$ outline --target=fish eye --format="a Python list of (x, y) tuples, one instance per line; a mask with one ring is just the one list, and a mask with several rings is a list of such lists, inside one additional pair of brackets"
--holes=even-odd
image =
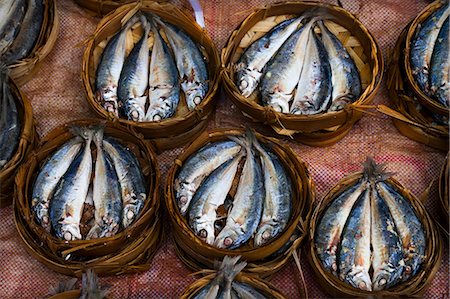
[(200, 104), (202, 100), (200, 96), (196, 96), (193, 101), (194, 101), (194, 103), (198, 105), (199, 104)]
[(45, 215), (42, 219), (42, 221), (44, 224), (48, 224), (49, 222), (49, 218), (46, 216)]
[(243, 79), (243, 80), (240, 81), (240, 85), (241, 89), (247, 88), (248, 86), (248, 82), (247, 81)]
[(224, 245), (228, 247), (229, 246), (233, 244), (233, 242), (232, 238), (228, 237), (227, 236), (224, 240)]
[(271, 236), (271, 234), (269, 230), (267, 230), (262, 234), (262, 238), (265, 239), (269, 239)]
[(388, 281), (384, 278), (382, 278), (381, 280), (380, 278), (379, 284), (380, 286), (384, 286), (387, 282)]
[(186, 204), (187, 202), (187, 197), (185, 196), (181, 196), (179, 200), (181, 204)]
[(156, 121), (161, 120), (162, 119), (160, 115), (158, 114), (157, 114), (153, 116), (153, 120)]
[(64, 234), (64, 238), (67, 242), (68, 241), (72, 240), (72, 234), (69, 232), (65, 232)]
[(362, 282), (359, 282), (358, 287), (361, 289), (366, 288), (366, 283), (364, 281), (360, 281)]
[(407, 274), (411, 273), (411, 269), (412, 271), (411, 266), (407, 266), (405, 269), (405, 271)]
[(126, 217), (127, 215), (127, 219), (129, 219), (129, 220), (133, 218), (134, 216), (134, 212), (130, 210), (128, 211)]
[(199, 231), (198, 235), (202, 238), (207, 238), (208, 234), (206, 230), (204, 229), (203, 229)]

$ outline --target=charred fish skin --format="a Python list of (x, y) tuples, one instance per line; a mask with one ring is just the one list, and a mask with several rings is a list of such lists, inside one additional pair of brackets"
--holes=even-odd
[(378, 182), (375, 187), (386, 202), (393, 218), (402, 241), (404, 260), (405, 265), (402, 277), (402, 281), (405, 281), (414, 276), (418, 272), (425, 257), (426, 239), (423, 226), (410, 204), (398, 191), (394, 186), (387, 182)]
[(356, 183), (349, 187), (337, 196), (326, 210), (320, 220), (315, 233), (314, 240), (316, 251), (325, 269), (337, 276), (338, 266), (337, 255), (343, 229), (346, 221), (354, 204), (361, 194), (367, 187), (367, 182), (365, 179), (361, 179)]
[(290, 179), (279, 158), (271, 152), (265, 149), (256, 141), (254, 141), (255, 147), (259, 153), (261, 161), (262, 169), (264, 169), (264, 179), (265, 195), (264, 199), (262, 217), (254, 238), (255, 246), (259, 247), (263, 245), (280, 234), (284, 229), (289, 221), (292, 209), (292, 184)]
[(432, 98), (436, 99), (441, 105), (448, 108), (450, 99), (450, 78), (449, 40), (449, 18), (447, 18), (444, 23), (440, 31), (436, 41), (431, 59), (430, 84), (431, 84), (430, 91)]
[(294, 90), (298, 83), (303, 68), (303, 64), (305, 57), (306, 46), (309, 38), (309, 31), (312, 25), (312, 20), (309, 23), (296, 30), (286, 41), (279, 50), (276, 56), (268, 62), (264, 70), (264, 74), (261, 79), (260, 88), (262, 102), (265, 106), (269, 106), (278, 112), (289, 113), (289, 103), (292, 99), (294, 95)]
[(116, 172), (120, 187), (123, 208), (122, 219), (122, 227), (125, 228), (129, 226), (137, 219), (145, 204), (147, 195), (144, 176), (141, 170), (140, 164), (135, 155), (119, 142), (115, 139), (108, 136), (103, 140), (103, 145), (105, 149), (108, 160), (111, 160)]
[(66, 172), (79, 152), (82, 146), (82, 138), (76, 136), (67, 142), (53, 153), (49, 159), (45, 163), (41, 169), (34, 183), (32, 195), (31, 209), (37, 221), (45, 230), (49, 232), (51, 228), (50, 223), (49, 209), (51, 196), (55, 188), (60, 180)]
[(219, 206), (223, 204), (230, 189), (234, 178), (236, 174), (238, 165), (241, 155), (227, 161), (221, 165), (208, 176), (197, 191), (192, 199), (189, 209), (189, 225), (194, 231), (196, 235), (207, 243), (211, 245), (215, 242), (214, 226), (217, 216), (217, 210)]
[(10, 65), (25, 58), (29, 55), (36, 43), (42, 26), (44, 13), (44, 0), (27, 0), (27, 9), (24, 16), (20, 30), (11, 45), (8, 49), (4, 54), (2, 59), (4, 60), (7, 65)]
[(68, 241), (82, 238), (79, 226), (84, 203), (88, 193), (89, 186), (92, 169), (92, 158), (90, 146), (93, 136), (93, 131), (86, 130), (85, 135), (87, 139), (84, 145), (84, 149), (79, 152), (57, 185), (52, 199), (50, 203), (50, 222), (56, 237)]
[(372, 266), (373, 270), (372, 283), (374, 291), (380, 291), (391, 287), (400, 282), (404, 269), (403, 250), (400, 238), (397, 233), (396, 226), (388, 207), (386, 203), (374, 186), (371, 201), (372, 222), (371, 239), (373, 249), (372, 256)]
[(149, 73), (149, 56), (148, 35), (150, 30), (149, 25), (144, 17), (140, 17), (141, 23), (144, 29), (144, 32), (142, 36), (130, 52), (129, 56), (125, 59), (118, 84), (118, 88), (117, 91), (119, 100), (123, 108), (125, 114), (128, 120), (143, 122), (145, 118), (145, 106), (147, 98), (145, 94), (147, 87), (147, 80)]
[(268, 32), (249, 46), (242, 55), (235, 66), (236, 72), (236, 83), (241, 93), (245, 97), (249, 97), (257, 87), (262, 75), (263, 68), (276, 53), (293, 32), (295, 31), (303, 18), (299, 17), (285, 20), (275, 26)]
[(352, 103), (358, 99), (362, 90), (359, 72), (353, 60), (338, 38), (324, 25), (323, 21), (318, 21), (318, 24), (321, 30), (321, 39), (328, 54), (328, 59), (330, 64), (332, 87), (331, 105), (328, 111), (335, 111), (340, 110), (350, 103)]
[(449, 17), (450, 8), (448, 2), (432, 14), (422, 23), (413, 39), (411, 43), (410, 57), (410, 61), (413, 75), (419, 87), (425, 94), (430, 95), (430, 85), (429, 78), (431, 58), (437, 37), (444, 22)]
[(309, 34), (306, 51), (301, 74), (298, 83), (293, 103), (290, 109), (290, 113), (307, 115), (316, 114), (326, 111), (330, 105), (332, 85), (331, 84), (331, 72), (328, 55), (323, 44), (317, 36), (314, 30), (310, 29)]
[(241, 146), (236, 143), (236, 142), (229, 140), (211, 143), (201, 148), (198, 152), (191, 156), (181, 168), (175, 181), (174, 188), (176, 195), (176, 202), (181, 214), (184, 216), (196, 191), (204, 179), (215, 169), (225, 162), (230, 160), (236, 156), (241, 150)]
[(167, 44), (162, 38), (156, 26), (152, 26), (154, 41), (152, 52), (150, 77), (149, 78), (149, 99), (150, 105), (145, 117), (147, 121), (156, 121), (172, 117), (175, 113), (179, 102), (180, 92), (180, 83), (177, 69), (173, 55)]
[(238, 187), (234, 199), (232, 208), (227, 217), (225, 226), (215, 240), (214, 245), (219, 248), (236, 249), (248, 241), (255, 232), (261, 219), (263, 202), (265, 196), (264, 181), (261, 166), (251, 147), (251, 141), (246, 146), (246, 160), (244, 164)]
[(112, 113), (117, 116), (119, 116), (118, 107), (118, 97), (117, 90), (122, 69), (125, 61), (126, 51), (126, 34), (128, 30), (138, 19), (135, 16), (128, 21), (126, 25), (109, 40), (102, 54), (96, 73), (96, 81), (95, 85), (96, 89), (96, 95), (97, 99), (105, 109), (107, 111)]
[(23, 17), (24, 17), (26, 5), (25, 0), (16, 0), (12, 1), (6, 0), (1, 4), (0, 13), (0, 17), (2, 20), (0, 23), (0, 54), (3, 54), (10, 47), (18, 33), (19, 32)]
[(208, 81), (208, 72), (205, 60), (203, 54), (194, 42), (182, 29), (155, 17), (154, 20), (158, 22), (163, 28), (166, 34), (169, 43), (174, 52), (176, 64), (181, 80), (181, 87), (186, 96), (186, 100), (189, 110), (194, 110), (196, 106), (202, 102), (206, 96), (209, 88)]
[(355, 204), (348, 218), (342, 233), (342, 239), (340, 244), (339, 257), (339, 278), (356, 288), (368, 291), (372, 291), (372, 285), (369, 271), (371, 264), (371, 249), (370, 245), (371, 229), (370, 204), (370, 189), (366, 189), (361, 194)]

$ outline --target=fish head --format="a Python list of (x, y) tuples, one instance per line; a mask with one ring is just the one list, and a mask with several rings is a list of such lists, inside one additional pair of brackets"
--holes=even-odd
[(230, 228), (224, 228), (219, 234), (216, 239), (214, 243), (215, 246), (219, 248), (226, 249), (232, 249), (236, 247), (237, 240), (239, 236), (238, 232), (234, 229)]
[(125, 109), (128, 120), (137, 121), (141, 122), (142, 121), (143, 121), (145, 116), (144, 105), (141, 105), (140, 101), (138, 99), (134, 99), (130, 98), (125, 102), (124, 106), (126, 107)]
[(267, 106), (271, 107), (274, 111), (284, 113), (289, 113), (289, 102), (292, 98), (292, 94), (285, 94), (280, 92), (276, 92), (271, 95), (270, 94), (270, 99), (267, 104)]
[(186, 100), (189, 110), (193, 110), (196, 106), (200, 104), (206, 96), (206, 93), (208, 89), (206, 83), (196, 82), (189, 82), (185, 83), (182, 83), (182, 86), (184, 86), (183, 90), (185, 90)]
[(237, 78), (238, 76), (238, 79), (237, 86), (241, 93), (244, 97), (249, 97), (257, 87), (259, 80), (261, 76), (261, 72), (260, 72), (256, 70), (247, 69), (243, 69), (245, 70), (239, 72)]
[(145, 193), (143, 196), (141, 195), (137, 198), (136, 198), (129, 203), (124, 206), (123, 211), (123, 226), (127, 228), (130, 224), (134, 222), (142, 208), (145, 202), (141, 199), (145, 199)]
[(274, 237), (278, 235), (281, 231), (281, 226), (279, 225), (274, 225), (267, 223), (263, 223), (258, 229), (256, 235), (255, 233), (254, 242), (255, 246), (258, 247), (262, 246), (265, 244)]
[(211, 245), (213, 244), (215, 239), (214, 228), (214, 222), (212, 221), (202, 221), (202, 219), (199, 219), (196, 223), (195, 228), (194, 230), (196, 235), (202, 240)]
[(50, 223), (48, 205), (41, 202), (40, 203), (38, 198), (33, 198), (32, 203), (32, 209), (35, 214), (35, 216), (38, 220), (40, 223), (46, 230), (50, 228)]
[(371, 278), (367, 270), (365, 270), (362, 266), (358, 265), (359, 266), (354, 266), (354, 268), (347, 274), (345, 278), (347, 282), (356, 288), (358, 288), (365, 291), (372, 291), (372, 283)]
[(117, 93), (117, 86), (112, 85), (108, 85), (99, 89), (96, 93), (96, 97), (98, 102), (104, 107), (106, 111), (111, 112), (117, 115), (118, 111), (118, 107), (117, 100), (118, 102)]
[(385, 265), (381, 270), (374, 272), (373, 286), (373, 290), (376, 291), (382, 290), (392, 286), (401, 279), (404, 268), (404, 266), (400, 265), (397, 267), (393, 267), (393, 266), (389, 264), (390, 265)]
[(82, 239), (82, 238), (79, 226), (74, 224), (75, 223), (63, 223), (61, 226), (60, 231), (60, 235), (64, 240), (68, 241)]

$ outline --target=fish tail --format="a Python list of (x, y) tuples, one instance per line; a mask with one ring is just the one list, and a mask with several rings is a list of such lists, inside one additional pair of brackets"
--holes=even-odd
[(383, 162), (383, 164), (377, 164), (375, 160), (371, 157), (367, 157), (365, 162), (363, 163), (364, 169), (364, 177), (369, 180), (371, 180), (377, 182), (384, 181), (386, 180), (395, 174), (395, 173), (386, 171), (386, 166)]

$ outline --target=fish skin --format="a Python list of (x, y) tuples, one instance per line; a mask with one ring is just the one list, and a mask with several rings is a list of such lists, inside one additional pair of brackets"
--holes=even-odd
[(265, 193), (262, 216), (254, 238), (254, 242), (255, 246), (259, 247), (265, 244), (280, 234), (286, 226), (291, 214), (292, 206), (292, 183), (281, 162), (277, 156), (271, 152), (263, 148), (255, 138), (253, 143), (260, 156), (262, 168), (264, 171), (264, 181)]
[(255, 232), (261, 219), (263, 202), (265, 196), (264, 181), (261, 166), (255, 155), (251, 146), (251, 141), (246, 146), (246, 160), (244, 164), (238, 187), (234, 198), (233, 205), (227, 217), (225, 226), (216, 238), (214, 245), (219, 248), (235, 249), (239, 247), (249, 240)]
[(96, 90), (96, 97), (99, 103), (104, 107), (106, 111), (113, 113), (117, 117), (119, 116), (118, 105), (118, 90), (119, 80), (125, 60), (126, 52), (126, 34), (130, 27), (138, 21), (138, 17), (134, 16), (126, 23), (126, 25), (109, 40), (103, 52), (98, 67), (97, 65), (95, 86)]
[(403, 249), (403, 254), (405, 266), (405, 269), (402, 276), (402, 281), (405, 281), (414, 276), (418, 271), (425, 258), (426, 240), (423, 226), (410, 204), (396, 189), (396, 188), (387, 182), (380, 182), (375, 185), (375, 187), (386, 203), (393, 218), (400, 236)]
[(19, 31), (11, 45), (2, 57), (3, 60), (8, 66), (27, 57), (34, 47), (39, 36), (43, 21), (44, 11), (44, 0), (27, 0), (27, 8)]
[(290, 113), (295, 114), (308, 115), (321, 113), (327, 110), (331, 103), (331, 93), (332, 89), (331, 80), (331, 71), (328, 56), (323, 44), (317, 36), (313, 29), (310, 29), (306, 50), (301, 73), (296, 90), (293, 102), (290, 109)]
[(109, 160), (111, 160), (114, 166), (120, 186), (123, 209), (122, 218), (122, 227), (125, 228), (129, 226), (137, 219), (145, 204), (147, 196), (146, 192), (145, 179), (140, 166), (139, 162), (134, 154), (123, 146), (120, 142), (113, 138), (107, 136), (103, 141), (103, 145)]
[(397, 233), (397, 229), (392, 216), (386, 203), (374, 186), (371, 201), (371, 211), (372, 219), (371, 241), (373, 249), (372, 256), (372, 266), (373, 270), (372, 281), (372, 286), (374, 291), (378, 291), (392, 287), (401, 281), (402, 274), (404, 269), (403, 250), (400, 238)]
[(429, 75), (431, 59), (436, 40), (443, 23), (448, 18), (450, 11), (450, 6), (447, 4), (438, 9), (425, 20), (418, 29), (411, 42), (410, 57), (410, 61), (413, 75), (419, 87), (425, 94), (430, 95), (430, 88)]
[(0, 107), (2, 108), (0, 112), (0, 170), (10, 161), (17, 149), (21, 130), (21, 121), (20, 121), (14, 96), (12, 95), (8, 79), (4, 70), (1, 70), (0, 79), (0, 86), (1, 90)]
[(52, 194), (60, 180), (66, 172), (73, 161), (80, 151), (82, 144), (82, 139), (80, 136), (76, 136), (64, 144), (51, 155), (41, 168), (33, 186), (31, 209), (36, 218), (37, 222), (49, 233), (51, 228), (50, 223), (49, 209)]
[(18, 33), (20, 29), (22, 20), (24, 16), (25, 12), (26, 5), (25, 0), (13, 0), (15, 1), (6, 0), (1, 4), (0, 13), (0, 19), (3, 21), (0, 21), (0, 56), (10, 47)]
[(154, 17), (154, 20), (158, 22), (163, 28), (166, 34), (169, 43), (174, 53), (176, 64), (181, 80), (181, 87), (185, 94), (187, 105), (189, 110), (194, 110), (196, 106), (202, 102), (206, 96), (209, 88), (208, 79), (208, 72), (204, 56), (198, 47), (190, 37), (181, 29), (169, 23), (163, 22), (160, 18)]
[(91, 142), (93, 137), (94, 131), (89, 129), (80, 129), (85, 131), (84, 136), (86, 139), (83, 150), (79, 152), (57, 185), (52, 199), (50, 203), (50, 222), (56, 237), (68, 241), (82, 238), (79, 227), (84, 203), (87, 196), (90, 183), (90, 179), (92, 171), (92, 157), (90, 147)]
[(337, 256), (338, 248), (344, 226), (354, 204), (364, 190), (368, 187), (366, 179), (361, 179), (354, 185), (349, 187), (337, 196), (326, 210), (320, 220), (315, 233), (314, 240), (316, 251), (325, 269), (337, 276), (338, 265)]
[(260, 38), (252, 43), (244, 52), (235, 65), (236, 73), (236, 84), (244, 97), (249, 97), (254, 91), (256, 89), (263, 74), (263, 68), (276, 53), (293, 32), (295, 31), (300, 24), (303, 18), (302, 17), (298, 17), (285, 20), (275, 26), (268, 32)]
[(361, 194), (353, 207), (344, 227), (342, 234), (342, 239), (340, 243), (339, 258), (339, 278), (343, 281), (357, 288), (367, 291), (371, 291), (372, 287), (371, 278), (369, 274), (369, 270), (371, 265), (371, 249), (370, 245), (371, 229), (370, 198), (371, 189), (366, 189)]
[(141, 17), (141, 23), (144, 29), (144, 31), (142, 36), (133, 48), (127, 58), (125, 59), (121, 73), (119, 78), (117, 92), (119, 101), (128, 120), (141, 122), (145, 120), (145, 106), (147, 99), (145, 93), (147, 89), (147, 79), (149, 75), (149, 63), (150, 59), (149, 55), (148, 36), (150, 30), (150, 26), (144, 17)]
[(204, 179), (212, 173), (217, 168), (225, 162), (230, 160), (236, 156), (241, 150), (241, 146), (236, 143), (236, 142), (229, 140), (212, 143), (204, 146), (194, 154), (184, 163), (179, 172), (175, 181), (174, 188), (176, 195), (176, 202), (181, 214), (184, 216), (195, 193)]
[(268, 62), (264, 69), (264, 73), (261, 79), (260, 88), (262, 103), (266, 106), (272, 107), (276, 112), (289, 113), (289, 103), (293, 98), (295, 88), (298, 84), (303, 67), (305, 57), (306, 47), (309, 36), (309, 31), (313, 23), (310, 21), (295, 31), (286, 41), (279, 50), (276, 56)]
[(353, 60), (338, 38), (332, 33), (329, 30), (323, 23), (323, 21), (319, 20), (318, 24), (321, 30), (321, 39), (328, 54), (328, 60), (330, 64), (332, 87), (331, 105), (328, 111), (336, 111), (342, 109), (347, 105), (357, 100), (361, 94), (362, 87), (359, 72)]
[(440, 31), (436, 41), (431, 59), (430, 82), (430, 92), (432, 97), (436, 100), (443, 106), (447, 108), (449, 107), (450, 95), (450, 68), (449, 45), (449, 18), (447, 18), (442, 27)]
[(237, 171), (238, 165), (242, 155), (238, 155), (232, 159), (227, 161), (221, 165), (206, 178), (192, 198), (188, 213), (189, 213), (188, 221), (190, 226), (194, 231), (196, 235), (210, 245), (214, 244), (215, 239), (214, 230), (214, 223), (217, 218), (217, 210), (219, 206), (223, 204), (230, 189)]
[(86, 239), (93, 239), (114, 236), (119, 230), (122, 219), (122, 201), (118, 177), (112, 164), (105, 152), (103, 146), (103, 130), (97, 130), (94, 136), (94, 140), (97, 150), (97, 155), (95, 165), (93, 183), (93, 199), (95, 210), (94, 216), (95, 224), (87, 234)]
[(238, 297), (236, 298), (249, 299), (264, 299), (268, 298), (249, 285), (238, 281), (234, 281), (233, 280), (232, 285), (233, 290), (237, 293)]
[(180, 81), (178, 75), (177, 67), (171, 51), (166, 43), (162, 38), (158, 30), (155, 26), (152, 26), (154, 41), (150, 68), (151, 68), (149, 79), (149, 107), (146, 113), (145, 119), (148, 121), (156, 121), (168, 118), (174, 115), (178, 105), (180, 96)]

